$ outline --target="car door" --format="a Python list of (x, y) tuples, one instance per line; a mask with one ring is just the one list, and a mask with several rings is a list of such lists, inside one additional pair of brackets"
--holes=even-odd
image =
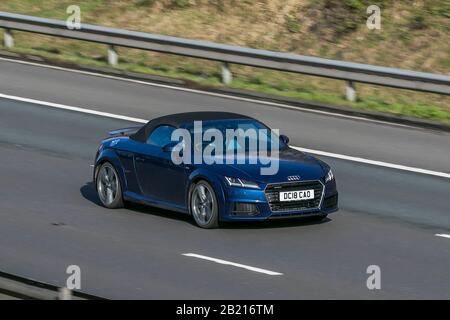
[(149, 135), (145, 144), (141, 151), (135, 155), (135, 164), (139, 182), (143, 195), (155, 201), (184, 207), (185, 203), (186, 168), (183, 164), (177, 165), (172, 162), (171, 156), (171, 152), (163, 151), (162, 147), (171, 142), (171, 135), (175, 128), (167, 125), (160, 125), (153, 130)]

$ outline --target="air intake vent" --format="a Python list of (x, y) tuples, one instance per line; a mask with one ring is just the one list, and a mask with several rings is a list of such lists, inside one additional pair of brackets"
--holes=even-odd
[(259, 212), (258, 209), (257, 205), (252, 203), (234, 203), (233, 212), (234, 215), (241, 216), (249, 216), (255, 215)]

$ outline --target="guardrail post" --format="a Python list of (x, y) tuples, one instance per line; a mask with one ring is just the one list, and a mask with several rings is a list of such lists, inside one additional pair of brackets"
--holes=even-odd
[(58, 300), (72, 300), (72, 291), (69, 289), (65, 287), (61, 288), (59, 288), (58, 293)]
[(10, 29), (6, 29), (4, 33), (4, 46), (9, 49), (13, 47), (14, 47), (14, 39), (12, 33)]
[(222, 65), (222, 83), (226, 85), (227, 85), (231, 84), (232, 80), (232, 74), (228, 63), (226, 62), (225, 61)]
[(356, 101), (356, 91), (353, 80), (352, 82), (351, 80), (347, 81), (346, 90), (346, 99), (352, 102)]
[(118, 63), (118, 54), (114, 46), (109, 46), (108, 49), (108, 53), (107, 55), (108, 59), (108, 63), (113, 66), (117, 65)]

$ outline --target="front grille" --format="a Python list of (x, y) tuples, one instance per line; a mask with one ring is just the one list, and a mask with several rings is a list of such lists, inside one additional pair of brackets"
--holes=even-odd
[[(267, 186), (265, 192), (270, 208), (272, 212), (280, 212), (299, 211), (306, 210), (315, 209), (319, 208), (322, 197), (324, 186), (320, 181), (307, 181), (303, 182), (282, 183), (278, 184), (271, 184)], [(307, 200), (293, 201), (284, 202), (279, 201), (279, 192), (284, 191), (304, 190), (308, 190), (313, 188), (314, 192), (314, 199)]]

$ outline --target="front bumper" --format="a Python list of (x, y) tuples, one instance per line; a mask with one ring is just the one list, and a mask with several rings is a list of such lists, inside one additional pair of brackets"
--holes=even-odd
[[(272, 219), (297, 218), (329, 214), (338, 211), (338, 193), (336, 189), (335, 181), (325, 184), (318, 180), (313, 182), (319, 183), (323, 187), (320, 191), (316, 190), (315, 198), (318, 200), (314, 203), (306, 203), (298, 202), (297, 205), (290, 205), (285, 208), (281, 208), (268, 200), (269, 192), (265, 189), (248, 189), (235, 187), (231, 187), (226, 190), (225, 197), (226, 200), (222, 207), (221, 216), (221, 221), (260, 221)], [(237, 209), (242, 208), (249, 208), (251, 207), (256, 209), (245, 212)]]

